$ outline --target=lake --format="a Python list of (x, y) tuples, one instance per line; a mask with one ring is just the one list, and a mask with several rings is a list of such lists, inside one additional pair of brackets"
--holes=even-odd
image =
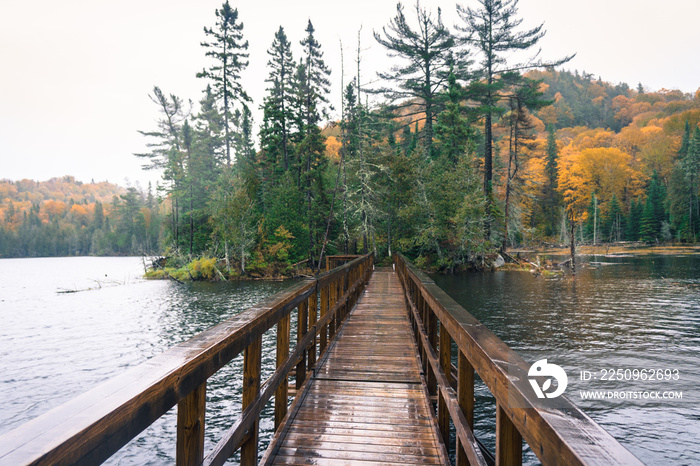
[[(0, 375), (0, 435), (140, 363), (246, 309), (265, 298), (291, 285), (290, 281), (245, 281), (226, 283), (199, 282), (182, 284), (172, 281), (151, 281), (142, 279), (144, 268), (141, 258), (72, 257), (68, 258), (0, 259), (0, 360), (2, 364)], [(242, 358), (238, 357), (208, 381), (205, 448), (211, 449), (240, 413)], [(131, 465), (175, 463), (175, 408), (111, 458), (107, 463)], [(274, 331), (265, 334), (263, 353), (263, 381), (274, 369)], [(261, 440), (269, 438), (273, 429), (272, 412), (268, 406), (261, 424)]]
[[(676, 368), (683, 379), (669, 388), (684, 389), (684, 400), (658, 402), (578, 400), (568, 388), (567, 396), (647, 464), (700, 464), (700, 403), (696, 402), (700, 378), (700, 257), (594, 257), (595, 268), (584, 269), (574, 281), (568, 278), (545, 279), (526, 272), (507, 272), (433, 275), (435, 281), (530, 363), (543, 358), (561, 364), (569, 372), (571, 389), (584, 388), (584, 382), (574, 379), (575, 369), (599, 370), (611, 368)], [(180, 283), (142, 280), (143, 266), (141, 258), (76, 258), (0, 259), (0, 404), (0, 434), (5, 432), (214, 325), (289, 286), (291, 282)], [(208, 381), (205, 449), (209, 450), (240, 413), (241, 360), (237, 358)], [(176, 410), (172, 410), (110, 459), (110, 464), (169, 464), (174, 463)], [(476, 433), (492, 449), (494, 442), (494, 401), (482, 385), (477, 387)], [(274, 330), (264, 336), (263, 380), (272, 373), (274, 365)], [(268, 405), (261, 421), (261, 447), (272, 432), (272, 411)], [(525, 463), (538, 464), (531, 452), (525, 456)]]
[[(612, 257), (594, 256), (584, 258), (590, 262), (590, 267), (580, 271), (575, 280), (565, 277), (546, 279), (527, 272), (502, 271), (493, 273), (472, 273), (453, 275), (431, 275), (435, 282), (529, 363), (544, 359), (562, 366), (570, 379), (565, 394), (646, 464), (700, 464), (700, 350), (700, 256), (672, 256)], [(477, 388), (477, 405), (475, 416), (475, 432), (493, 451), (495, 447), (495, 402), (482, 382)], [(580, 390), (630, 392), (683, 391), (683, 399), (664, 400), (634, 399), (590, 400), (581, 398)], [(678, 370), (679, 380), (633, 380), (632, 370)], [(604, 382), (600, 380), (619, 369), (623, 380)], [(579, 380), (582, 369), (597, 375), (598, 380)], [(524, 464), (538, 464), (535, 455), (528, 451), (524, 458)]]

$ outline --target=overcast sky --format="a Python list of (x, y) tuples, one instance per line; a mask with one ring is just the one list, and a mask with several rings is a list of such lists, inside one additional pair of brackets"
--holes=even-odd
[[(69, 174), (84, 182), (106, 180), (123, 185), (158, 179), (158, 174), (142, 172), (141, 161), (131, 154), (145, 150), (145, 139), (136, 130), (152, 130), (159, 113), (148, 97), (154, 85), (169, 93), (197, 102), (207, 82), (194, 75), (209, 63), (199, 43), (204, 39), (203, 26), (213, 26), (221, 0), (37, 0), (3, 2), (0, 8), (0, 179), (45, 179)], [(640, 82), (651, 91), (666, 88), (694, 92), (700, 87), (700, 60), (696, 59), (700, 33), (696, 22), (700, 15), (700, 0), (520, 0), (519, 9), (527, 27), (544, 22), (548, 33), (541, 43), (544, 59), (556, 59), (575, 52), (577, 56), (565, 68), (586, 71), (614, 83), (625, 82), (635, 87)], [(386, 66), (386, 54), (372, 37), (372, 31), (381, 29), (395, 13), (396, 2), (383, 0), (324, 1), (308, 0), (282, 1), (231, 1), (244, 25), (244, 34), (250, 44), (250, 65), (243, 75), (243, 83), (254, 100), (256, 124), (260, 121), (259, 107), (265, 92), (267, 53), (275, 32), (282, 24), (298, 55), (307, 21), (312, 19), (328, 65), (333, 70), (333, 105), (340, 108), (340, 40), (344, 45), (346, 83), (354, 76), (358, 29), (362, 26), (363, 82), (374, 78), (376, 71)], [(420, 4), (433, 10), (441, 7), (445, 24), (451, 27), (458, 22), (454, 1), (424, 0)], [(463, 5), (476, 6), (477, 0), (462, 0)], [(405, 2), (409, 18), (413, 2)]]

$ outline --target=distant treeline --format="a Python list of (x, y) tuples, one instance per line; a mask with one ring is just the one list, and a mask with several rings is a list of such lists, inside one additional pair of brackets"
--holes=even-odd
[(134, 187), (126, 189), (106, 182), (96, 183), (82, 183), (69, 176), (42, 182), (28, 180), (14, 181), (0, 180), (0, 257), (24, 257), (90, 255), (117, 255), (153, 253), (161, 250), (160, 237), (161, 229), (158, 203), (150, 191), (143, 193)]
[[(141, 249), (167, 250), (169, 255), (220, 258), (245, 273), (298, 263), (319, 264), (324, 254), (374, 252), (381, 258), (398, 249), (424, 268), (451, 269), (478, 263), (499, 250), (522, 244), (580, 241), (602, 242), (625, 240), (696, 242), (700, 232), (700, 94), (607, 83), (591, 74), (559, 70), (571, 57), (544, 62), (536, 52), (525, 62), (512, 62), (516, 51), (536, 50), (543, 28), (521, 29), (515, 1), (482, 0), (475, 9), (457, 6), (461, 22), (453, 32), (442, 23), (440, 12), (398, 4), (395, 16), (373, 38), (394, 58), (378, 78), (362, 76), (362, 51), (367, 45), (360, 33), (353, 53), (353, 79), (336, 70), (334, 83), (311, 20), (295, 46), (280, 25), (268, 50), (267, 92), (262, 102), (252, 103), (241, 80), (249, 61), (243, 21), (227, 1), (217, 10), (202, 50), (211, 62), (197, 76), (207, 81), (198, 105), (154, 87), (150, 96), (160, 114), (152, 129), (142, 131), (149, 141), (149, 150), (141, 155), (146, 167), (163, 170), (163, 187), (158, 201), (133, 189), (116, 195), (108, 206), (102, 200), (103, 224), (93, 207), (82, 225), (73, 220), (78, 198), (52, 216), (42, 201), (8, 216), (9, 202), (1, 201), (7, 221), (1, 233), (13, 239), (12, 254), (37, 254), (22, 231), (64, 231), (60, 249), (72, 253), (119, 253)], [(255, 134), (250, 107), (259, 104), (264, 114)], [(332, 85), (343, 88), (342, 102), (330, 103), (328, 98)], [(327, 121), (331, 105), (342, 112), (339, 121)], [(41, 245), (60, 235), (47, 234)]]

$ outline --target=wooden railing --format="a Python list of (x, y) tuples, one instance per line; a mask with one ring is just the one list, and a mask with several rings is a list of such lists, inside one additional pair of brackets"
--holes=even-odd
[[(358, 298), (373, 270), (374, 257), (369, 253), (331, 271), (297, 284), (249, 309), (137, 366), (117, 377), (0, 437), (0, 464), (16, 465), (31, 464), (97, 464), (108, 458), (171, 408), (177, 404), (176, 461), (178, 465), (221, 465), (240, 448), (241, 464), (256, 464), (258, 452), (258, 425), (261, 411), (274, 394), (275, 401), (275, 427), (279, 426), (286, 414), (288, 405), (288, 375), (296, 367), (296, 387), (300, 386), (343, 320)], [(242, 352), (244, 353), (242, 413), (213, 450), (204, 457), (204, 421), (207, 379)], [(277, 353), (276, 370), (270, 379), (261, 384), (262, 335), (277, 326)], [(296, 310), (298, 318), (297, 343), (290, 353), (290, 315)]]
[(361, 256), (355, 255), (330, 255), (326, 257), (326, 272), (353, 260)]
[[(557, 398), (558, 404), (564, 407), (554, 409), (545, 405), (536, 397), (527, 381), (529, 365), (503, 342), (443, 291), (428, 277), (400, 255), (394, 255), (395, 267), (403, 286), (430, 394), (437, 397), (438, 424), (446, 445), (450, 448), (450, 422), (454, 425), (457, 440), (455, 448), (457, 464), (483, 465), (488, 463), (473, 433), (474, 409), (474, 385), (475, 371), (496, 399), (496, 444), (495, 461), (497, 465), (517, 465), (522, 464), (523, 438), (544, 465), (615, 464), (643, 464), (607, 432), (565, 397)], [(455, 377), (451, 360), (453, 342), (458, 349), (458, 362)]]

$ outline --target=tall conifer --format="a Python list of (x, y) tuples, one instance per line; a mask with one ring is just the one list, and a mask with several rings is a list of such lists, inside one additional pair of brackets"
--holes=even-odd
[(210, 79), (213, 83), (214, 92), (217, 98), (222, 104), (222, 112), (224, 116), (224, 124), (226, 155), (226, 162), (229, 166), (231, 162), (231, 146), (233, 142), (232, 121), (234, 102), (247, 102), (251, 100), (241, 85), (241, 73), (248, 65), (248, 42), (243, 39), (243, 23), (238, 20), (238, 8), (232, 8), (227, 0), (220, 9), (214, 10), (217, 20), (214, 28), (204, 27), (204, 31), (210, 40), (200, 43), (206, 50), (205, 55), (214, 59), (215, 63), (209, 68), (197, 73), (197, 77)]
[(385, 95), (402, 116), (410, 118), (409, 124), (419, 121), (424, 122), (422, 139), (425, 157), (431, 157), (433, 144), (433, 124), (441, 108), (439, 96), (448, 86), (448, 77), (451, 71), (459, 79), (465, 79), (466, 60), (455, 60), (452, 53), (455, 43), (455, 39), (447, 27), (443, 24), (439, 7), (435, 19), (425, 8), (421, 8), (420, 3), (416, 2), (415, 8), (418, 28), (414, 29), (409, 23), (404, 12), (404, 6), (398, 2), (395, 17), (391, 19), (388, 26), (382, 28), (382, 33), (374, 32), (375, 39), (388, 50), (391, 56), (396, 56), (402, 59), (402, 63), (393, 66), (389, 72), (378, 74), (381, 79), (388, 81), (392, 85), (375, 90)]
[[(457, 28), (465, 34), (462, 39), (466, 43), (481, 56), (481, 67), (476, 74), (477, 79), (473, 84), (471, 97), (479, 103), (484, 119), (484, 191), (488, 198), (493, 190), (493, 116), (500, 112), (499, 103), (505, 97), (503, 92), (506, 87), (505, 76), (510, 73), (522, 73), (530, 69), (560, 65), (570, 60), (573, 56), (550, 62), (546, 62), (538, 58), (539, 52), (529, 59), (520, 63), (508, 63), (507, 57), (518, 51), (525, 51), (536, 45), (545, 34), (542, 24), (529, 30), (517, 31), (523, 20), (516, 17), (518, 0), (477, 0), (480, 6), (476, 9), (457, 5), (458, 13), (466, 25)], [(490, 222), (487, 220), (487, 236), (490, 236)]]

